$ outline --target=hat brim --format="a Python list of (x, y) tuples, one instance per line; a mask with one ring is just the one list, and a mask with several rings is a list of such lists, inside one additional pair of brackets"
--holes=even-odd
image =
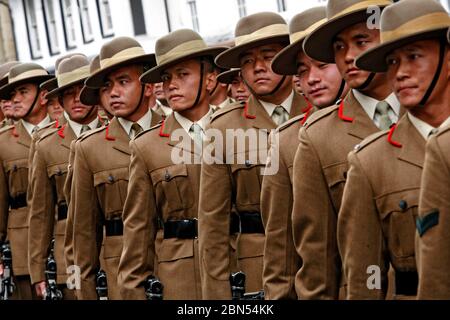
[(19, 80), (12, 83), (9, 83), (0, 88), (0, 99), (7, 100), (11, 99), (10, 98), (11, 91), (18, 86), (23, 85), (21, 84), (33, 83), (38, 85), (38, 87), (39, 87), (41, 83), (46, 81), (49, 80), (55, 76), (51, 75), (42, 75), (40, 76), (32, 77)]
[[(368, 18), (371, 14), (367, 13), (366, 9), (360, 10), (348, 13), (329, 20), (315, 30), (304, 40), (303, 47), (305, 53), (310, 57), (315, 60), (327, 63), (335, 63), (333, 43), (336, 36), (338, 34), (347, 28), (361, 22), (366, 22)], [(379, 6), (383, 8), (387, 6)]]
[(155, 54), (148, 54), (125, 60), (111, 65), (104, 69), (100, 69), (96, 72), (86, 79), (85, 85), (92, 88), (99, 88), (104, 85), (106, 76), (113, 71), (118, 69), (122, 67), (134, 64), (144, 64), (148, 65), (152, 67), (156, 65), (156, 61)]
[(80, 100), (84, 105), (91, 106), (99, 105), (100, 103), (99, 92), (100, 88), (92, 88), (85, 86), (81, 89), (80, 96)]
[(53, 78), (51, 79), (46, 81), (40, 84), (40, 89), (43, 90), (51, 91), (57, 88), (58, 86), (57, 78)]
[(250, 49), (261, 46), (269, 44), (285, 42), (287, 44), (289, 44), (289, 34), (284, 35), (270, 36), (253, 41), (240, 45), (230, 48), (217, 56), (215, 63), (220, 67), (229, 69), (234, 68), (240, 68), (240, 57), (242, 53)]
[(84, 84), (84, 82), (86, 79), (87, 78), (83, 78), (76, 81), (72, 82), (60, 87), (58, 87), (48, 93), (47, 93), (46, 97), (47, 99), (51, 99), (56, 97), (62, 93), (65, 90), (70, 87), (74, 86), (78, 84)]
[(440, 29), (432, 30), (409, 35), (405, 37), (388, 42), (382, 44), (366, 51), (357, 58), (355, 63), (358, 68), (364, 70), (372, 72), (386, 72), (388, 68), (386, 60), (387, 55), (393, 51), (406, 45), (417, 41), (424, 40), (429, 40), (435, 38), (445, 38), (447, 28), (441, 28)]
[(182, 55), (174, 59), (158, 65), (143, 74), (140, 78), (142, 83), (158, 83), (163, 81), (161, 75), (164, 70), (183, 61), (194, 58), (206, 56), (210, 56), (214, 59), (217, 55), (223, 52), (229, 48), (226, 47), (213, 47), (209, 48), (184, 55)]
[(234, 70), (229, 70), (220, 74), (217, 78), (217, 81), (221, 83), (227, 84), (231, 84), (233, 81), (235, 77), (240, 75), (240, 69), (232, 69)]
[(297, 58), (299, 53), (303, 51), (303, 42), (305, 38), (302, 38), (291, 44), (278, 53), (273, 59), (271, 67), (274, 72), (280, 75), (295, 75), (298, 73), (297, 66)]

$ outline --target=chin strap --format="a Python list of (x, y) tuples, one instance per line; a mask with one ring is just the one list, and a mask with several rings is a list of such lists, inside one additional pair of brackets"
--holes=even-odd
[(287, 78), (287, 77), (285, 74), (277, 85), (270, 93), (264, 94), (257, 94), (242, 76), (242, 80), (252, 94), (253, 95), (257, 97), (261, 97), (270, 96), (276, 93), (282, 86)]
[(443, 39), (441, 38), (439, 42), (440, 47), (439, 52), (439, 62), (433, 78), (429, 87), (426, 93), (423, 98), (419, 104), (419, 106), (423, 108), (426, 104), (432, 93), (433, 92), (441, 74), (441, 70), (444, 62), (444, 58), (446, 45)]
[(367, 79), (366, 80), (363, 84), (356, 88), (355, 89), (359, 91), (361, 91), (367, 88), (373, 80), (376, 74), (377, 73), (371, 72)]
[(204, 71), (205, 67), (204, 66), (204, 62), (202, 61), (200, 61), (200, 81), (199, 85), (196, 99), (192, 107), (191, 108), (195, 107), (199, 102), (200, 101), (203, 85), (204, 75)]
[(41, 94), (41, 90), (38, 85), (37, 88), (37, 93), (35, 97), (33, 102), (32, 102), (31, 106), (28, 111), (23, 118), (24, 118), (24, 119), (28, 117), (34, 109), (36, 103), (39, 98), (40, 92)]
[(343, 92), (345, 88), (346, 83), (344, 79), (342, 79), (340, 87), (338, 92), (334, 100), (334, 103), (337, 104), (337, 103), (341, 98)]

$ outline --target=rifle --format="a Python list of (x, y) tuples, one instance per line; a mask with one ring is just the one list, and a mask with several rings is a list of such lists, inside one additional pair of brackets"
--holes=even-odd
[(12, 272), (12, 258), (11, 249), (9, 241), (2, 244), (0, 249), (1, 257), (2, 264), (4, 269), (1, 281), (0, 288), (0, 300), (9, 300), (9, 297), (11, 297), (15, 289), (15, 285), (13, 281)]
[(244, 272), (240, 271), (230, 275), (230, 281), (232, 296), (232, 300), (264, 300), (265, 295), (263, 290), (257, 292), (249, 293), (245, 293), (245, 284), (246, 276)]
[(96, 290), (100, 301), (101, 300), (108, 300), (108, 292), (107, 279), (106, 272), (100, 269), (97, 273), (96, 278)]
[(164, 287), (160, 280), (158, 279), (154, 276), (149, 276), (146, 280), (144, 285), (146, 297), (147, 297), (147, 300), (163, 300), (163, 291)]
[(50, 247), (50, 251), (47, 260), (46, 268), (45, 272), (46, 280), (46, 288), (43, 300), (58, 301), (63, 299), (63, 294), (59, 289), (57, 285), (57, 266), (56, 261), (54, 257), (54, 249), (55, 239), (52, 239)]

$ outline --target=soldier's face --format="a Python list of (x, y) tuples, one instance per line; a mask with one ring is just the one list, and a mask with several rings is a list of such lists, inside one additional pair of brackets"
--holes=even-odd
[(106, 111), (108, 113), (111, 115), (114, 115), (113, 111), (111, 107), (110, 100), (110, 96), (106, 91), (106, 94), (103, 90), (99, 90), (99, 98), (101, 107), (103, 107)]
[(298, 70), (297, 70), (300, 83), (300, 88), (308, 100), (314, 105), (320, 108), (326, 107), (332, 105), (339, 92), (342, 80), (340, 73), (335, 64), (330, 64), (324, 63), (311, 59), (302, 52), (298, 54), (297, 60)]
[(53, 99), (49, 99), (47, 103), (47, 107), (48, 113), (51, 119), (54, 120), (58, 119), (63, 115), (63, 111), (64, 111), (59, 102), (57, 98), (51, 98)]
[(158, 100), (162, 100), (166, 99), (163, 87), (163, 83), (162, 82), (160, 83), (156, 83), (154, 86), (154, 93), (156, 97)]
[[(420, 108), (418, 106), (425, 95), (431, 83), (438, 66), (439, 60), (439, 42), (436, 40), (422, 40), (402, 47), (394, 51), (387, 56), (388, 71), (387, 76), (394, 92), (402, 105), (408, 109)], [(440, 71), (440, 75), (432, 94), (426, 103), (448, 104), (448, 101), (440, 101), (446, 98), (446, 93), (449, 89), (450, 69), (450, 53), (447, 45), (444, 63)]]
[[(192, 107), (196, 100), (200, 83), (200, 64), (198, 60), (193, 59), (181, 62), (165, 70), (162, 74), (164, 92), (167, 100), (172, 109), (177, 112), (181, 112)], [(206, 80), (213, 74), (208, 72), (208, 76), (204, 76), (204, 82), (202, 86), (202, 92), (200, 102), (204, 99), (204, 93), (207, 87)]]
[(142, 74), (143, 68), (137, 65), (135, 66), (127, 66), (116, 70), (109, 74), (106, 79), (105, 85), (101, 90), (102, 94), (109, 96), (109, 103), (112, 114), (118, 117), (127, 118), (134, 114), (137, 111), (139, 102), (142, 94), (143, 94), (142, 89), (145, 92), (139, 79)]
[(3, 114), (6, 118), (12, 118), (14, 114), (14, 110), (13, 109), (11, 100), (0, 100), (0, 107)]
[(62, 102), (62, 106), (69, 116), (71, 120), (76, 122), (85, 124), (91, 122), (95, 116), (95, 112), (92, 112), (92, 106), (87, 106), (80, 102), (80, 94), (84, 84), (78, 84), (68, 88), (62, 92), (61, 96)]
[(247, 101), (250, 95), (250, 93), (247, 87), (243, 81), (242, 80), (240, 76), (235, 76), (231, 84), (231, 92), (232, 98), (236, 99), (236, 100), (241, 102), (243, 101)]
[(365, 71), (358, 69), (355, 65), (355, 61), (358, 56), (369, 49), (374, 47), (380, 43), (380, 33), (378, 29), (371, 30), (367, 28), (365, 21), (364, 23), (359, 23), (348, 28), (343, 31), (336, 36), (333, 46), (334, 50), (336, 64), (343, 78), (351, 88), (359, 88), (368, 79), (370, 72)]
[[(265, 95), (271, 93), (283, 79), (283, 76), (277, 74), (272, 71), (271, 66), (272, 61), (276, 54), (282, 50), (283, 46), (280, 44), (269, 44), (245, 51), (240, 57), (240, 65), (242, 77), (251, 89), (258, 95)], [(285, 84), (291, 86), (291, 81), (286, 81)]]
[[(27, 114), (36, 98), (38, 91), (37, 85), (33, 84), (25, 84), (19, 86), (12, 91), (11, 95), (11, 99), (13, 107), (13, 113), (14, 111), (13, 118), (16, 119), (21, 119)], [(38, 108), (35, 107), (30, 115), (37, 112)], [(38, 103), (39, 98), (35, 103)]]

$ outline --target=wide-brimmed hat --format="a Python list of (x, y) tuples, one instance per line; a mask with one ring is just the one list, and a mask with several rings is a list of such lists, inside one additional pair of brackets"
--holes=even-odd
[(336, 36), (345, 29), (356, 24), (369, 21), (374, 12), (366, 10), (371, 7), (377, 7), (381, 9), (392, 4), (392, 0), (329, 0), (327, 6), (327, 20), (324, 24), (317, 28), (304, 40), (303, 47), (305, 53), (310, 57), (316, 60), (328, 63), (335, 63), (333, 43)]
[(387, 67), (386, 56), (391, 52), (409, 43), (417, 41), (437, 38), (446, 39), (447, 31), (450, 26), (450, 16), (441, 4), (433, 0), (403, 0), (386, 8), (381, 16), (381, 23), (380, 44), (363, 53), (356, 61), (356, 66), (361, 69), (373, 72), (387, 72)]
[(155, 55), (153, 54), (146, 54), (140, 43), (130, 37), (118, 37), (103, 45), (100, 52), (100, 66), (101, 68), (87, 79), (85, 84), (89, 87), (94, 88), (98, 88), (102, 87), (105, 81), (105, 76), (106, 76), (113, 71), (125, 66), (135, 64), (142, 64), (151, 67), (156, 66)]
[(141, 77), (141, 81), (144, 83), (158, 83), (163, 81), (161, 77), (162, 72), (168, 68), (182, 61), (198, 57), (208, 56), (213, 59), (220, 53), (229, 48), (225, 47), (209, 47), (200, 35), (195, 31), (188, 29), (180, 29), (169, 34), (157, 40), (155, 47), (157, 66), (146, 72)]
[(57, 78), (58, 83), (58, 87), (52, 91), (48, 93), (46, 97), (49, 99), (56, 97), (61, 94), (64, 90), (77, 84), (82, 83), (90, 76), (89, 62), (86, 56), (82, 55), (75, 55), (73, 56), (62, 60), (58, 67)]
[(10, 69), (19, 64), (21, 63), (16, 61), (12, 61), (10, 62), (5, 63), (1, 65), (0, 66), (0, 88), (7, 84), (8, 82), (8, 77)]
[[(85, 85), (82, 89), (80, 95), (80, 101), (85, 105), (91, 105), (91, 106), (100, 104), (99, 103), (99, 88), (92, 88)], [(98, 55), (93, 58), (90, 64), (90, 73), (93, 74), (99, 70), (100, 68), (100, 56)]]
[(241, 72), (240, 68), (233, 68), (218, 75), (217, 77), (217, 81), (221, 83), (227, 84), (231, 84), (236, 76), (240, 76), (240, 72)]
[(216, 59), (216, 64), (225, 68), (240, 68), (240, 55), (247, 50), (264, 45), (274, 43), (283, 42), (287, 44), (289, 43), (289, 32), (287, 23), (280, 15), (270, 12), (261, 12), (241, 18), (238, 23), (235, 30), (235, 46), (220, 54)]
[(11, 68), (8, 75), (8, 84), (7, 84), (0, 88), (0, 99), (4, 99), (6, 100), (10, 99), (10, 94), (17, 86), (28, 83), (33, 83), (39, 85), (43, 82), (47, 80), (52, 78), (53, 76), (48, 74), (48, 72), (41, 66), (35, 63), (21, 63)]
[(297, 74), (297, 56), (303, 49), (302, 47), (303, 41), (309, 34), (322, 24), (326, 22), (326, 7), (322, 6), (312, 8), (294, 16), (291, 21), (289, 26), (290, 38), (290, 42), (291, 44), (278, 53), (273, 60), (271, 67), (274, 72), (281, 75), (293, 75)]

